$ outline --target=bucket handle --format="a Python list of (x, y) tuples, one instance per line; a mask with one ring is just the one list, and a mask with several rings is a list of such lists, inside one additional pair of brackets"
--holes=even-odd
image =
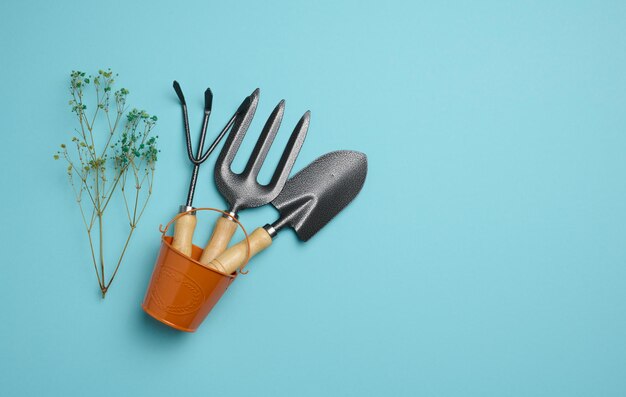
[(250, 245), (249, 236), (246, 230), (239, 220), (234, 217), (229, 213), (219, 209), (208, 207), (202, 207), (200, 208), (194, 208), (184, 212), (179, 213), (166, 224), (164, 228), (162, 224), (159, 225), (159, 230), (164, 237), (169, 228), (175, 221), (181, 217), (190, 213), (194, 213), (197, 211), (214, 211), (223, 214), (223, 216), (227, 217), (234, 222), (240, 227), (244, 234), (247, 245), (247, 252), (246, 259), (243, 264), (237, 271), (241, 274), (247, 274), (249, 271), (242, 271), (247, 264), (250, 259), (251, 246)]

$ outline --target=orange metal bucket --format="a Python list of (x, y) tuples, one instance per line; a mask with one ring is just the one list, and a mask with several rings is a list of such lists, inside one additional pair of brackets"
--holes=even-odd
[(165, 235), (169, 226), (176, 218), (174, 218), (166, 227), (163, 233), (160, 251), (155, 266), (142, 306), (143, 310), (158, 321), (176, 329), (187, 332), (194, 332), (206, 317), (237, 275), (236, 273), (228, 275), (206, 267), (198, 262), (203, 249), (193, 244), (191, 257), (186, 256), (172, 247), (171, 243), (173, 238)]

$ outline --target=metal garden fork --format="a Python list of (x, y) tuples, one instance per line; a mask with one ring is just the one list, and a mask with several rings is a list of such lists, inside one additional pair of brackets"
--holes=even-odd
[(258, 88), (249, 97), (250, 105), (244, 116), (240, 118), (226, 140), (215, 165), (214, 177), (218, 189), (229, 205), (227, 211), (229, 215), (220, 217), (217, 221), (211, 237), (200, 258), (201, 263), (208, 264), (226, 249), (237, 227), (233, 219), (237, 218), (238, 211), (248, 208), (257, 207), (267, 204), (277, 197), (282, 190), (286, 182), (304, 141), (310, 122), (310, 111), (305, 112), (297, 124), (291, 135), (269, 184), (261, 185), (256, 179), (280, 126), (284, 112), (285, 102), (281, 100), (270, 115), (259, 137), (243, 172), (238, 174), (234, 173), (231, 169), (231, 165), (242, 142), (256, 110), (259, 98)]

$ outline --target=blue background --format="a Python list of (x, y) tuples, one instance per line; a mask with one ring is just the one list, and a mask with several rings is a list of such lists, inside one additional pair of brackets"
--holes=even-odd
[[(113, 1), (4, 1), (0, 6), (0, 95), (2, 218), (0, 353), (0, 394), (78, 396), (151, 395), (368, 396), (625, 396), (626, 388), (626, 4), (620, 1), (434, 2), (399, 1), (133, 2)], [(361, 194), (341, 215), (305, 245), (288, 230), (250, 265), (250, 274), (237, 280), (195, 335), (173, 331), (147, 317), (139, 308), (159, 246), (158, 225), (172, 217), (185, 197), (191, 167), (185, 157), (179, 106), (170, 85), (178, 78), (187, 96), (194, 135), (200, 126), (203, 90), (210, 85), (215, 95), (212, 135), (245, 96), (260, 86), (262, 99), (250, 135), (258, 134), (263, 120), (280, 98), (287, 98), (285, 122), (262, 176), (268, 178), (290, 130), (305, 109), (312, 110), (312, 125), (296, 169), (331, 149), (355, 149), (369, 154), (369, 177)], [(154, 194), (118, 276), (104, 302), (100, 299), (84, 232), (61, 162), (51, 160), (58, 144), (68, 141), (75, 122), (67, 105), (69, 72), (76, 68), (91, 73), (108, 66), (120, 74), (119, 85), (130, 89), (129, 103), (157, 114), (161, 149)], [(201, 171), (195, 205), (225, 207), (212, 182), (212, 159)], [(242, 212), (241, 219), (250, 229), (276, 218), (272, 207)], [(195, 241), (201, 245), (209, 234), (212, 219), (201, 217)], [(249, 151), (255, 139), (248, 138), (242, 150)], [(122, 213), (107, 216), (123, 220)]]

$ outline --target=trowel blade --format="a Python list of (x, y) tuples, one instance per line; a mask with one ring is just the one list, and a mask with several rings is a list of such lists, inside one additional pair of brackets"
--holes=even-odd
[(293, 227), (299, 239), (307, 241), (321, 229), (353, 200), (361, 190), (367, 174), (367, 156), (362, 152), (344, 150), (327, 153), (314, 161), (288, 180), (282, 192), (272, 201), (272, 205), (280, 212), (280, 219), (273, 225)]

